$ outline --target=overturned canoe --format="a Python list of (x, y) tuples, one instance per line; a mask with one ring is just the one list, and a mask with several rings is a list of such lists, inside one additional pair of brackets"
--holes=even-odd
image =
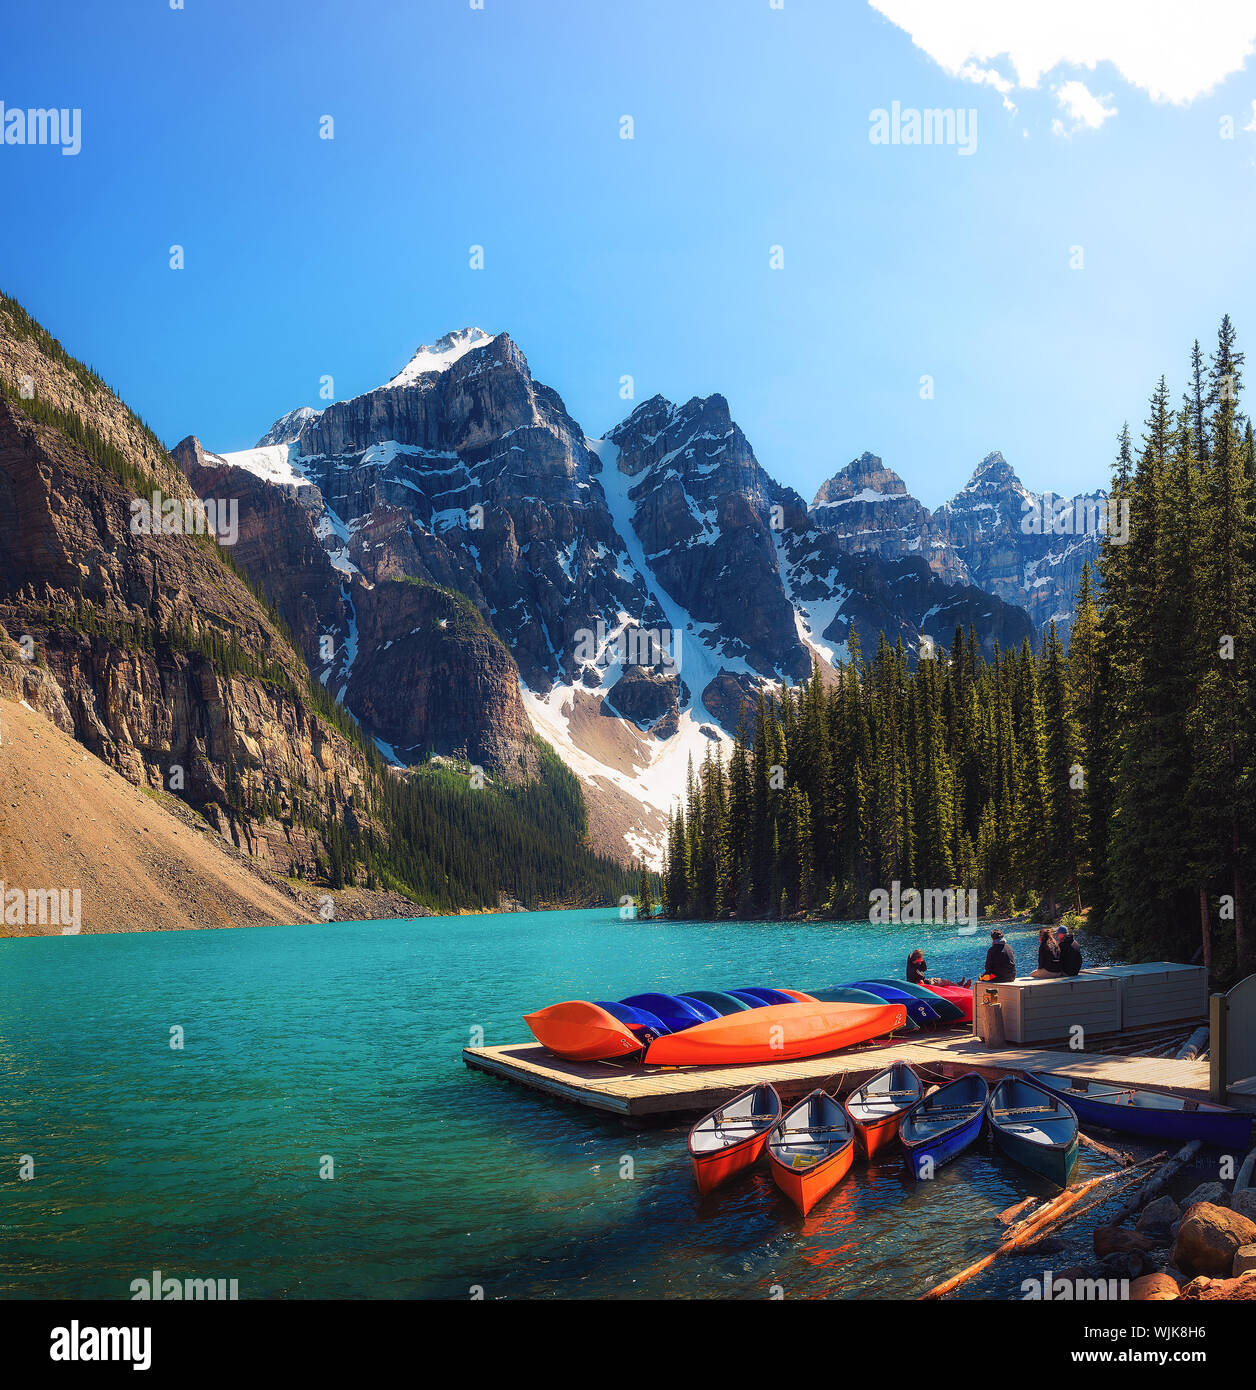
[(905, 1010), (899, 1004), (793, 1003), (753, 1008), (707, 1021), (650, 1042), (644, 1058), (648, 1065), (718, 1065), (783, 1061), (818, 1055), (876, 1037), (902, 1026)]
[(771, 1005), (795, 1002), (791, 993), (766, 987), (753, 987), (742, 987), (730, 992), (737, 997), (744, 998), (748, 1002), (753, 999), (764, 1005)]
[[(639, 1037), (648, 1032), (651, 1036), (664, 1034), (671, 1031), (661, 1020), (647, 1011), (635, 1008), (616, 1001), (596, 1000), (594, 1004), (625, 1024)], [(649, 1039), (643, 1037), (643, 1043)]]
[(696, 1000), (709, 1006), (720, 1016), (747, 1010), (752, 1006), (745, 1001), (726, 992), (707, 990), (687, 991), (678, 997), (687, 1000)]
[(862, 1085), (850, 1094), (846, 1102), (846, 1108), (854, 1127), (857, 1151), (865, 1158), (871, 1158), (896, 1138), (902, 1119), (922, 1097), (922, 1084), (910, 1065), (900, 1061)]
[(929, 1028), (938, 1026), (942, 1021), (941, 1012), (933, 1004), (917, 997), (896, 983), (892, 985), (875, 980), (852, 981), (852, 987), (869, 992), (889, 1002), (903, 1004), (908, 1017), (921, 1027)]
[(936, 985), (930, 984), (923, 987), (940, 998), (952, 1004), (959, 1012), (959, 1016), (963, 1021), (972, 1022), (973, 1014), (973, 988), (954, 985)]
[(1062, 1187), (1067, 1187), (1078, 1149), (1078, 1117), (1062, 1098), (1031, 1082), (1018, 1078), (1005, 1078), (998, 1083), (989, 1096), (988, 1113), (995, 1143), (1006, 1156)]
[(939, 989), (906, 981), (877, 978), (868, 982), (875, 985), (889, 986), (926, 1003), (938, 1016), (943, 1023), (959, 1021), (963, 1016), (963, 1010)]
[[(847, 1002), (873, 1005), (886, 1002), (882, 996), (849, 986), (835, 986), (830, 988), (818, 989), (809, 991), (809, 997), (821, 1002)], [(907, 1016), (899, 1031), (910, 1032), (919, 1031), (919, 1025)]]
[(708, 1114), (691, 1129), (688, 1140), (688, 1150), (696, 1182), (701, 1193), (705, 1194), (722, 1182), (753, 1164), (762, 1151), (770, 1130), (780, 1120), (783, 1108), (779, 1095), (771, 1084), (766, 1083), (750, 1088)]
[(675, 995), (653, 992), (630, 996), (620, 1001), (625, 1005), (650, 1012), (656, 1016), (673, 1032), (689, 1028), (695, 1024), (718, 1017), (717, 1010), (692, 996), (684, 998)]
[(1058, 1074), (1030, 1072), (1030, 1080), (1065, 1100), (1081, 1121), (1122, 1132), (1183, 1141), (1196, 1139), (1216, 1147), (1244, 1153), (1250, 1147), (1252, 1133), (1252, 1116), (1220, 1105), (1194, 1101), (1137, 1088), (1121, 1088), (1109, 1083)]
[(600, 1060), (624, 1057), (641, 1050), (645, 1040), (635, 1033), (628, 1023), (616, 1018), (605, 1009), (588, 1001), (564, 1001), (524, 1016), (524, 1020), (538, 1041), (555, 1055), (572, 1060)]
[(844, 1177), (851, 1167), (854, 1151), (854, 1133), (848, 1116), (840, 1104), (818, 1088), (789, 1111), (771, 1131), (766, 1145), (773, 1178), (781, 1189), (799, 1208), (804, 1216)]

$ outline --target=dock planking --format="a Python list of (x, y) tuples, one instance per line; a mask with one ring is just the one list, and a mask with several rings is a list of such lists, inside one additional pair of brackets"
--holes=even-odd
[[(708, 1111), (733, 1094), (760, 1082), (772, 1082), (787, 1100), (819, 1087), (844, 1095), (897, 1060), (907, 1061), (937, 1082), (974, 1070), (993, 1081), (1009, 1073), (1033, 1070), (1061, 1072), (1119, 1085), (1141, 1087), (1202, 1102), (1209, 1099), (1209, 1063), (1009, 1045), (992, 1052), (968, 1031), (932, 1034), (928, 1039), (877, 1042), (809, 1059), (758, 1065), (645, 1068), (638, 1064), (569, 1061), (555, 1057), (537, 1043), (463, 1049), (464, 1065), (603, 1113), (639, 1118)], [(1231, 1103), (1256, 1112), (1256, 1097), (1232, 1096)]]

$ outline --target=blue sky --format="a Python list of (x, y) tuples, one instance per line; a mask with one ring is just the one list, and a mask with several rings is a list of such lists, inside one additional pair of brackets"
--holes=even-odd
[[(465, 324), (509, 333), (590, 434), (602, 433), (628, 412), (619, 378), (633, 375), (637, 400), (723, 392), (765, 468), (810, 499), (820, 481), (866, 448), (880, 454), (930, 506), (960, 488), (985, 452), (1000, 448), (1029, 485), (1065, 494), (1105, 481), (1121, 420), (1142, 421), (1147, 394), (1162, 370), (1180, 391), (1193, 336), (1209, 345), (1224, 311), (1256, 352), (1251, 256), (1256, 164), (1251, 63), (1188, 100), (1158, 101), (1111, 62), (1059, 64), (1031, 86), (1002, 62), (1003, 88), (955, 75), (902, 27), (859, 0), (621, 0), (420, 1), (413, 4), (188, 0), (181, 12), (157, 3), (45, 3), (7, 13), (0, 88), (5, 107), (81, 107), (82, 152), (0, 144), (0, 285), (105, 377), (169, 444), (191, 432), (218, 451), (249, 446), (282, 411), (317, 400), (324, 373), (344, 398), (384, 382), (424, 343)], [(977, 150), (870, 143), (870, 111), (901, 106), (976, 109)], [(1073, 78), (1117, 113), (1091, 129), (1058, 93)], [(471, 245), (484, 246), (484, 270), (468, 268)], [(174, 243), (185, 247), (186, 268), (168, 268)], [(318, 138), (324, 114), (335, 117), (335, 140)], [(620, 139), (620, 116), (632, 115), (635, 139)], [(771, 246), (783, 247), (784, 269), (769, 269)], [(921, 376), (934, 378), (934, 399), (920, 400)], [(1069, 269), (1072, 246), (1083, 247), (1084, 270)]]

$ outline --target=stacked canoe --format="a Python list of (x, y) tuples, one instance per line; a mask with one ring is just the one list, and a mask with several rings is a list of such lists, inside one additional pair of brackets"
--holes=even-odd
[(695, 990), (680, 994), (645, 992), (616, 1001), (564, 1001), (524, 1016), (536, 1039), (554, 1054), (571, 1060), (594, 1061), (625, 1059), (640, 1054), (648, 1065), (721, 1065), (791, 1060), (819, 1055), (874, 1038), (948, 1025), (972, 1017), (970, 992), (955, 989), (955, 999), (938, 992), (945, 987), (926, 987), (888, 980), (860, 980), (851, 985), (808, 991), (753, 986), (725, 991)]

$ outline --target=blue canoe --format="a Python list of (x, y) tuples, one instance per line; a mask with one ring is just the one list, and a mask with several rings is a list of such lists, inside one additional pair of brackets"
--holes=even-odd
[(625, 1005), (652, 1013), (664, 1023), (670, 1032), (681, 1031), (697, 1023), (711, 1020), (720, 1016), (715, 1009), (691, 997), (686, 999), (676, 995), (649, 992), (628, 997), (621, 1001)]
[(899, 1134), (908, 1167), (914, 1177), (924, 1179), (933, 1177), (942, 1166), (959, 1155), (976, 1140), (982, 1129), (989, 1092), (986, 1081), (974, 1072), (941, 1087), (918, 1103), (901, 1122)]
[(626, 1024), (635, 1032), (648, 1030), (660, 1036), (665, 1035), (671, 1031), (663, 1021), (651, 1012), (615, 1001), (594, 1001), (596, 1005), (612, 1015), (616, 1019)]
[(718, 1015), (723, 1016), (748, 1009), (752, 1006), (744, 1000), (726, 992), (707, 990), (687, 991), (678, 997), (687, 1001), (697, 1001), (715, 1010)]
[(905, 981), (876, 979), (868, 982), (870, 984), (888, 986), (906, 993), (926, 1003), (936, 1013), (942, 1022), (966, 1021), (964, 1013), (961, 1009), (949, 1000), (924, 987)]
[(759, 1005), (770, 1005), (798, 1003), (793, 997), (780, 991), (765, 987), (744, 987), (730, 992), (734, 997), (745, 999), (748, 1003), (753, 1000)]
[[(820, 1002), (845, 1002), (865, 1004), (883, 1004), (887, 1002), (882, 996), (870, 993), (866, 990), (845, 986), (838, 986), (825, 989), (808, 990), (804, 991)], [(908, 1032), (919, 1031), (919, 1025), (909, 1015), (898, 1032)]]
[(1023, 1078), (1007, 1077), (997, 1083), (989, 1097), (987, 1111), (996, 1145), (1009, 1158), (1061, 1187), (1067, 1187), (1078, 1152), (1078, 1116), (1061, 1097)]
[(936, 1027), (942, 1020), (941, 1015), (932, 1005), (918, 998), (896, 985), (890, 985), (870, 980), (860, 980), (853, 983), (853, 987), (880, 997), (885, 1002), (902, 1004), (906, 1009), (908, 1017), (922, 1027)]
[(1252, 1117), (1224, 1106), (1187, 1100), (1177, 1097), (1054, 1073), (1029, 1073), (1031, 1081), (1053, 1094), (1062, 1097), (1082, 1121), (1122, 1132), (1183, 1141), (1197, 1140), (1224, 1150), (1247, 1152), (1252, 1139)]

